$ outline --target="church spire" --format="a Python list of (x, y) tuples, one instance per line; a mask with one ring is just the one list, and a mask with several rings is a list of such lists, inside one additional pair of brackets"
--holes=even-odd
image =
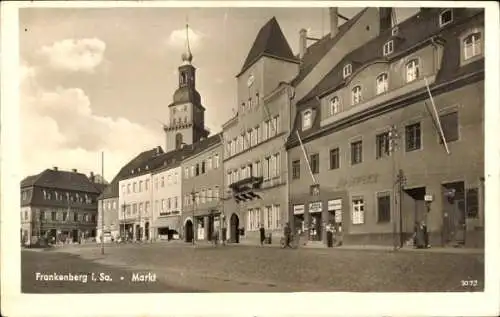
[(192, 60), (193, 60), (193, 56), (190, 50), (189, 39), (189, 34), (188, 36), (189, 30), (189, 26), (186, 22), (186, 51), (182, 54), (181, 58), (182, 57), (183, 64), (191, 64)]

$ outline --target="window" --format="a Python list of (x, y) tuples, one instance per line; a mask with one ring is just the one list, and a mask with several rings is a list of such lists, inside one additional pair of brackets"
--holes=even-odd
[(86, 222), (90, 221), (89, 220), (88, 214), (86, 213), (84, 213), (83, 216), (83, 220)]
[(266, 157), (264, 161), (264, 175), (263, 173), (264, 180), (266, 180), (270, 178), (270, 157)]
[(113, 201), (112, 205), (113, 209), (116, 209), (117, 205), (117, 202), (115, 201)]
[(206, 162), (203, 160), (201, 164), (201, 173), (204, 174), (206, 170)]
[(238, 150), (236, 151), (240, 152), (243, 151), (244, 147), (244, 135), (240, 135), (238, 138)]
[(421, 130), (420, 123), (414, 123), (416, 124), (412, 124), (405, 127), (405, 132), (406, 150), (407, 152), (420, 149), (421, 147)]
[(362, 162), (362, 141), (360, 140), (361, 141), (356, 141), (351, 143), (351, 165), (353, 165), (358, 164)]
[(165, 185), (164, 175), (163, 177), (162, 175), (161, 180), (161, 187), (163, 188)]
[(300, 160), (294, 160), (292, 163), (292, 178), (295, 179), (300, 179)]
[(211, 202), (213, 197), (212, 195), (213, 195), (212, 193), (212, 189), (208, 189), (206, 195), (206, 200), (207, 202)]
[[(62, 219), (63, 221), (67, 221), (68, 217), (68, 212), (63, 212), (62, 215)], [(26, 213), (26, 217), (27, 219), (27, 215)]]
[(280, 226), (279, 227), (281, 215), (280, 212), (280, 205), (275, 205), (273, 206), (274, 216), (274, 221), (273, 226), (274, 224), (274, 229), (278, 229)]
[(331, 98), (329, 103), (330, 111), (330, 115), (334, 115), (337, 114), (340, 110), (340, 102), (338, 97), (336, 96), (335, 96)]
[(248, 141), (249, 141), (247, 137), (246, 133), (244, 133), (240, 135), (241, 139), (241, 150), (243, 151), (247, 149), (248, 147)]
[(57, 213), (53, 211), (52, 213), (51, 211), (51, 219), (52, 221), (56, 221), (57, 219)]
[(274, 126), (276, 131), (276, 134), (280, 133), (281, 125), (281, 123), (280, 116), (278, 115), (273, 118), (274, 122)]
[(215, 200), (219, 200), (219, 187), (215, 187), (213, 191), (213, 196)]
[(376, 89), (377, 95), (380, 94), (384, 93), (388, 91), (388, 77), (387, 73), (382, 73), (384, 74), (380, 74), (376, 79)]
[(479, 192), (478, 188), (468, 188), (466, 192), (466, 205), (467, 203), (466, 210), (467, 218), (478, 218), (479, 202)]
[(73, 221), (76, 222), (78, 221), (78, 215), (75, 211), (75, 213), (73, 213)]
[(445, 10), (440, 14), (439, 21), (441, 27), (442, 27), (452, 22), (453, 18), (452, 10), (450, 9), (446, 9), (448, 10)]
[(149, 181), (150, 183), (149, 179), (145, 181), (145, 191), (148, 191), (149, 187)]
[(189, 178), (189, 167), (185, 167), (184, 170), (184, 178), (187, 179)]
[(255, 166), (253, 170), (255, 176), (258, 177), (262, 176), (262, 167), (260, 161), (256, 161), (255, 164)]
[(260, 136), (261, 138), (261, 133), (259, 132), (260, 130), (260, 125), (257, 125), (255, 128), (255, 134), (256, 144), (260, 143), (261, 141)]
[(195, 166), (195, 176), (198, 176), (200, 173), (200, 166), (198, 162)]
[(178, 208), (178, 198), (176, 195), (174, 198), (174, 204), (173, 208), (177, 210)]
[(143, 203), (140, 203), (139, 206), (138, 211), (139, 209), (139, 211), (140, 216), (143, 212)]
[(96, 222), (96, 215), (91, 215), (91, 222), (94, 223)]
[(135, 181), (133, 184), (133, 192), (136, 193), (137, 191), (137, 184)]
[(477, 56), (481, 54), (481, 34), (479, 33), (475, 33), (468, 36), (463, 40), (463, 44), (464, 60), (467, 60), (473, 57)]
[(193, 166), (195, 165), (191, 166), (191, 177), (194, 177), (195, 175), (195, 166)]
[(137, 204), (133, 204), (132, 210), (133, 214), (137, 214)]
[[(444, 135), (444, 137), (447, 143), (455, 141), (459, 140), (458, 118), (458, 114), (457, 112), (453, 112), (451, 113), (445, 114), (440, 116), (440, 120)], [(442, 143), (442, 139), (440, 139), (441, 144)]]
[(361, 198), (354, 198), (352, 202), (352, 224), (363, 224), (364, 222), (364, 200)]
[(317, 154), (314, 154), (310, 155), (310, 158), (311, 170), (313, 174), (319, 173), (319, 154), (315, 153)]
[(391, 216), (391, 205), (390, 194), (388, 193), (380, 193), (378, 194), (377, 195), (377, 201), (378, 221), (379, 223), (386, 222), (390, 222)]
[(302, 130), (304, 130), (309, 129), (312, 125), (312, 112), (311, 110), (307, 110), (303, 112), (302, 119)]
[(415, 80), (419, 77), (419, 63), (418, 59), (413, 59), (406, 64), (406, 81), (407, 83), (411, 82)]
[(127, 184), (127, 193), (130, 194), (131, 190), (131, 185), (129, 184)]
[(393, 53), (394, 48), (394, 44), (393, 40), (391, 40), (384, 44), (383, 49), (383, 55), (386, 56), (392, 53)]
[(390, 145), (389, 147), (390, 141), (389, 132), (387, 132), (380, 134), (376, 135), (376, 158), (378, 159), (389, 155), (389, 151)]
[(270, 126), (270, 121), (265, 121), (263, 125), (263, 140), (267, 140), (270, 136), (270, 130), (269, 132)]
[(150, 209), (150, 202), (146, 202), (145, 205), (145, 214), (148, 214)]
[(139, 184), (139, 190), (138, 188), (139, 192), (142, 192), (143, 182), (144, 181), (140, 181)]
[(339, 148), (335, 148), (330, 150), (330, 169), (338, 169), (340, 166), (340, 152)]
[(218, 169), (220, 164), (219, 157), (219, 155), (217, 154), (215, 155), (214, 156), (214, 169)]
[(232, 183), (232, 172), (230, 171), (228, 171), (227, 176), (227, 185), (233, 184)]
[(350, 64), (348, 64), (343, 67), (343, 78), (345, 78), (351, 75), (352, 71), (352, 65)]
[(361, 87), (359, 86), (355, 86), (352, 90), (352, 103), (353, 105), (357, 104), (361, 102), (362, 93), (361, 92)]
[(234, 138), (231, 144), (231, 155), (235, 155), (236, 153), (237, 144), (235, 143), (237, 143), (237, 139), (235, 138)]

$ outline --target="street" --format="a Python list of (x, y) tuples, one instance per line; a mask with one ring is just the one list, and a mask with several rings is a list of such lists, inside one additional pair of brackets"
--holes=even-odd
[[(395, 252), (376, 250), (286, 249), (240, 245), (215, 247), (205, 244), (194, 246), (180, 243), (157, 243), (148, 244), (107, 245), (103, 256), (98, 245), (72, 246), (57, 248), (47, 251), (22, 251), (22, 291), (30, 293), (53, 293), (188, 292), (265, 292), (330, 291), (375, 292), (401, 292), (482, 291), (484, 287), (484, 254), (454, 254), (419, 252)], [(90, 276), (87, 283), (64, 281), (36, 281), (36, 272), (51, 274), (84, 273)], [(98, 281), (100, 272), (112, 280), (95, 283), (91, 277), (93, 272)], [(463, 281), (471, 286), (463, 286)]]

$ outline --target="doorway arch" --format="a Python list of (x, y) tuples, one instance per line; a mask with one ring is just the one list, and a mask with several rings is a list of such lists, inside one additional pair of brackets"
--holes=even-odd
[(239, 217), (235, 214), (233, 213), (230, 218), (230, 242), (233, 243), (239, 243)]
[(194, 237), (193, 224), (193, 223), (191, 219), (188, 219), (187, 221), (186, 219), (184, 231), (185, 233), (185, 242), (192, 242)]

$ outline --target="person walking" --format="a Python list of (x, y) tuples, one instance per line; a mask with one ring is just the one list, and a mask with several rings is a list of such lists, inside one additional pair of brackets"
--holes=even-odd
[(262, 223), (260, 226), (259, 232), (260, 230), (260, 242), (261, 248), (264, 244), (265, 240), (265, 229)]

